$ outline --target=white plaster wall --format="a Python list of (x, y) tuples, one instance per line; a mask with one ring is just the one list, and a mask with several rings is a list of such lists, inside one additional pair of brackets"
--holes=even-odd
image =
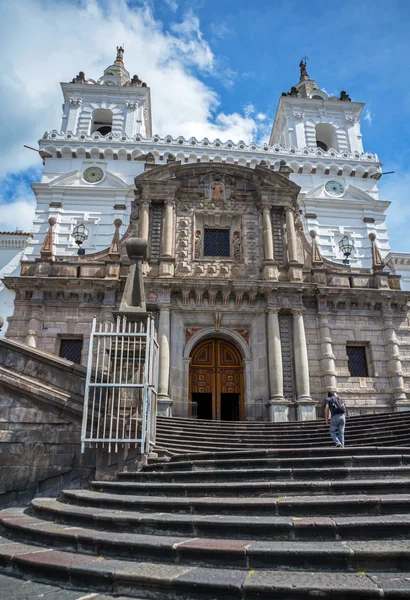
[[(23, 253), (23, 249), (2, 249), (0, 251), (0, 280), (7, 276), (18, 275), (20, 270), (20, 261)], [(12, 291), (7, 289), (2, 281), (0, 281), (0, 315), (4, 321), (4, 325), (0, 333), (0, 339), (5, 336), (8, 326), (7, 318), (13, 315), (15, 293)]]

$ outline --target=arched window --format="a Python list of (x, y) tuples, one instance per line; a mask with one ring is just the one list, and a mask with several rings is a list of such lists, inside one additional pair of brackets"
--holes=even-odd
[(316, 125), (316, 143), (317, 147), (322, 149), (322, 150), (326, 151), (330, 148), (334, 148), (335, 150), (339, 150), (335, 127), (331, 126), (333, 125), (320, 123)]
[(112, 112), (107, 109), (98, 109), (93, 112), (92, 128), (91, 133), (98, 132), (104, 136), (111, 132), (112, 128)]

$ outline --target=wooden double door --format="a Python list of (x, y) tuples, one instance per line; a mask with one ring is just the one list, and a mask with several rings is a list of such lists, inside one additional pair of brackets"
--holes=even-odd
[(198, 344), (191, 353), (189, 386), (191, 405), (191, 415), (195, 405), (197, 418), (220, 420), (244, 420), (244, 388), (243, 384), (244, 378), (241, 355), (234, 345), (227, 341), (220, 339), (209, 339)]

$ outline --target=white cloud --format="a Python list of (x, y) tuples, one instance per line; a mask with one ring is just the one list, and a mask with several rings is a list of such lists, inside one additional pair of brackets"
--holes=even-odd
[(228, 26), (227, 24), (219, 21), (218, 22), (214, 22), (210, 24), (210, 28), (212, 33), (215, 38), (220, 39), (224, 39), (229, 36), (233, 35), (234, 31), (233, 27)]
[(165, 31), (162, 23), (156, 20), (148, 4), (131, 7), (123, 0), (112, 3), (96, 0), (47, 2), (42, 0), (22, 0), (9, 4), (0, 23), (0, 55), (8, 57), (0, 75), (0, 113), (3, 117), (0, 132), (0, 177), (38, 164), (38, 155), (23, 148), (23, 144), (35, 146), (45, 130), (60, 129), (62, 99), (59, 81), (69, 81), (82, 69), (88, 77), (97, 78), (114, 59), (116, 44), (125, 43), (125, 64), (132, 74), (137, 73), (151, 88), (154, 133), (178, 135), (251, 141), (252, 137), (257, 136), (257, 123), (248, 112), (228, 114), (219, 111), (219, 100), (215, 91), (199, 79), (197, 72), (213, 73), (217, 61), (201, 31), (199, 20), (190, 10), (180, 23), (172, 25), (171, 31)]
[(176, 12), (178, 8), (178, 4), (176, 0), (165, 0), (165, 2), (168, 6), (169, 8), (172, 12)]
[(25, 232), (30, 232), (33, 223), (35, 208), (34, 196), (30, 197), (20, 197), (11, 202), (0, 206), (0, 231), (6, 231), (11, 232), (16, 230), (17, 228)]
[(26, 177), (6, 177), (1, 181), (0, 204), (0, 231), (14, 231), (18, 228), (26, 232), (30, 232), (33, 222), (35, 207), (35, 198), (28, 183), (28, 179), (37, 179), (40, 175), (39, 170), (30, 170)]
[(370, 125), (372, 124), (372, 120), (373, 116), (372, 113), (369, 108), (366, 108), (364, 118), (364, 120), (368, 122), (369, 126)]
[(251, 103), (249, 103), (244, 106), (243, 110), (246, 117), (247, 118), (248, 118), (253, 114), (254, 114), (256, 110), (254, 105)]

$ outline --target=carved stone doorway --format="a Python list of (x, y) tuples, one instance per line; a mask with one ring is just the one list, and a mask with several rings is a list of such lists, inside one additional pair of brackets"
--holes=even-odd
[(196, 345), (191, 354), (189, 377), (190, 414), (194, 413), (192, 403), (197, 403), (197, 417), (218, 420), (244, 420), (244, 375), (241, 356), (234, 344), (222, 339), (208, 339)]

